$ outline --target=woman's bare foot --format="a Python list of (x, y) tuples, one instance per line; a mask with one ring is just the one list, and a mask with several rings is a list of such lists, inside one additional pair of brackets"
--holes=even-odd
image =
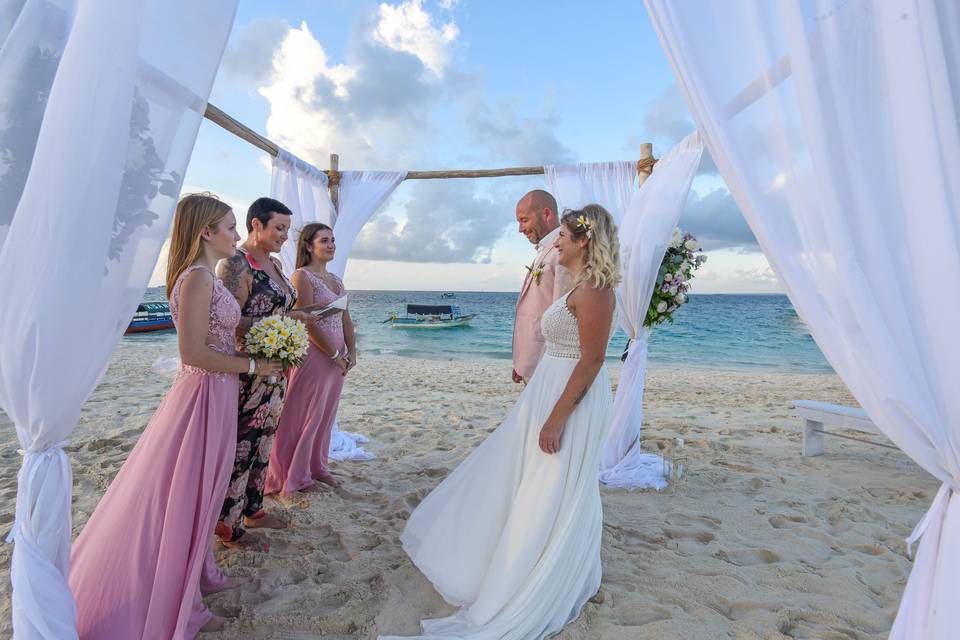
[(217, 593), (237, 588), (245, 584), (252, 582), (253, 578), (250, 576), (228, 576), (224, 585), (212, 593)]
[(342, 482), (329, 473), (325, 473), (327, 474), (322, 474), (316, 478), (317, 481), (335, 488), (342, 486)]
[(228, 549), (264, 552), (269, 552), (270, 543), (255, 533), (245, 532), (242, 536), (234, 540), (228, 540), (220, 539), (221, 543)]
[(213, 614), (211, 618), (198, 630), (202, 633), (208, 633), (220, 631), (225, 628), (227, 622), (225, 618)]
[(279, 518), (266, 512), (261, 512), (264, 514), (257, 517), (244, 517), (244, 523), (246, 528), (254, 529), (259, 528), (280, 529), (284, 529), (288, 526), (286, 522)]

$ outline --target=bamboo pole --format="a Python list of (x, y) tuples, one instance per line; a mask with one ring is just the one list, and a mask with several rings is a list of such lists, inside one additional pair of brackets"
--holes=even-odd
[(637, 164), (638, 180), (638, 187), (642, 187), (647, 178), (652, 174), (653, 166), (656, 161), (653, 156), (652, 143), (642, 143), (640, 146), (640, 159)]
[(447, 179), (470, 178), (499, 177), (531, 175), (545, 174), (543, 166), (528, 166), (526, 167), (518, 167), (491, 169), (457, 170), (413, 171), (407, 173), (406, 179)]
[[(545, 169), (541, 166), (525, 166), (488, 169), (413, 171), (407, 173), (405, 180), (446, 179), (485, 178), (534, 175), (543, 175)], [(208, 103), (204, 117), (233, 134), (274, 157), (278, 155), (280, 149), (278, 145), (233, 118), (212, 104)], [(331, 198), (335, 206), (339, 208), (339, 158), (337, 154), (330, 154), (330, 169), (324, 172), (328, 175)], [(641, 148), (641, 157), (638, 163), (638, 178), (641, 184), (650, 174), (654, 161), (651, 143), (642, 143)]]
[(212, 104), (208, 103), (204, 115), (207, 119), (240, 138), (276, 157), (279, 153), (279, 146), (275, 143), (257, 133), (245, 125), (236, 120)]

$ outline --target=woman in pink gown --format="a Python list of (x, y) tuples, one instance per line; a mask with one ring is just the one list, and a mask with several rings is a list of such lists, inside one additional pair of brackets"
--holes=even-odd
[(206, 193), (184, 196), (178, 204), (173, 225), (167, 273), (167, 292), (178, 338), (182, 366), (175, 381), (73, 546), (69, 581), (77, 604), (79, 637), (83, 640), (181, 639), (194, 637), (200, 629), (213, 630), (224, 625), (202, 603), (200, 591), (211, 592), (226, 586), (227, 579), (217, 569), (211, 550), (213, 528), (225, 495), (236, 448), (238, 373), (253, 370), (264, 376), (279, 373), (279, 363), (234, 356), (234, 332), (241, 315), (235, 299), (212, 274), (217, 260), (233, 255), (237, 241), (236, 220), (230, 207)]
[[(356, 363), (353, 325), (348, 312), (343, 311), (308, 325), (310, 340), (309, 352), (302, 366), (291, 370), (286, 397), (269, 463), (264, 493), (279, 493), (286, 496), (313, 486), (315, 480), (335, 487), (341, 484), (329, 471), (327, 465), (332, 431), (346, 374)], [(325, 269), (334, 256), (336, 248), (332, 230), (325, 224), (313, 223), (305, 226), (299, 236), (297, 246), (297, 268), (291, 277), (297, 292), (297, 308), (310, 305), (326, 305), (346, 294), (342, 280)]]

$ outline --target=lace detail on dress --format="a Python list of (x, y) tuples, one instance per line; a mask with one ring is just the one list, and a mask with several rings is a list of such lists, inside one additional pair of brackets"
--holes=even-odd
[[(235, 355), (235, 331), (241, 317), (241, 311), (239, 305), (234, 297), (225, 287), (220, 279), (214, 276), (214, 284), (211, 302), (208, 326), (207, 345), (213, 350), (230, 355)], [(185, 269), (178, 278), (174, 286), (170, 299), (170, 308), (175, 326), (179, 326), (180, 287), (186, 275), (197, 269), (206, 269), (198, 265), (194, 265)], [(214, 375), (220, 378), (226, 378), (234, 374), (222, 372), (213, 372), (193, 366), (181, 364), (179, 375), (186, 373), (196, 373), (206, 375)]]
[[(332, 274), (340, 293), (331, 289), (322, 278), (305, 268), (300, 268), (307, 275), (312, 287), (313, 303), (327, 305), (345, 294), (344, 284), (340, 278)], [(343, 320), (340, 312), (314, 322), (316, 326), (325, 334), (342, 338), (343, 330)]]
[(578, 324), (576, 318), (567, 306), (566, 301), (572, 290), (555, 301), (544, 313), (541, 319), (541, 330), (546, 342), (546, 354), (556, 357), (574, 359), (579, 359), (581, 355)]

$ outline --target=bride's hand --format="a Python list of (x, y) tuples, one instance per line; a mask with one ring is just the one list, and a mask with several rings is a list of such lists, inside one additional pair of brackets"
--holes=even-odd
[(562, 434), (564, 429), (564, 424), (555, 422), (548, 419), (540, 431), (539, 440), (539, 445), (542, 451), (548, 454), (558, 453), (560, 451)]

